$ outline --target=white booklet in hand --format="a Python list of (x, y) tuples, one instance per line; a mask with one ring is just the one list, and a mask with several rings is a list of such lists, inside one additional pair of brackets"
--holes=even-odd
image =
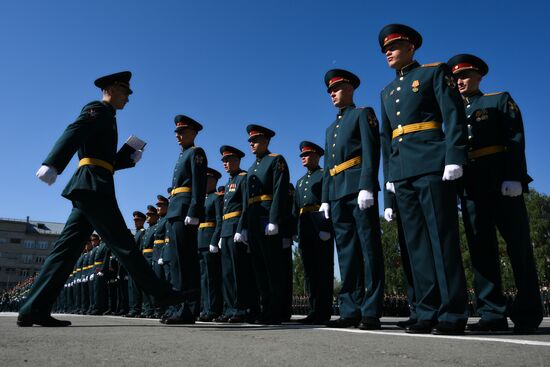
[(127, 139), (128, 140), (124, 143), (129, 146), (135, 150), (143, 150), (146, 144), (146, 142), (145, 142), (134, 135), (132, 135)]

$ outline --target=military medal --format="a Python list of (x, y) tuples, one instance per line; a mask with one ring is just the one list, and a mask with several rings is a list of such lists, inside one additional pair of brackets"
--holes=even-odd
[(420, 84), (419, 80), (414, 80), (412, 83), (412, 91), (416, 93), (419, 89), (417, 88), (421, 85)]

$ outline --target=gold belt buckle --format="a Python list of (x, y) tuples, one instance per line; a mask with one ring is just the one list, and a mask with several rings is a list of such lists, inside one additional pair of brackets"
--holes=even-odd
[(397, 136), (403, 135), (404, 133), (404, 129), (402, 125), (398, 125), (397, 130), (396, 128), (397, 132)]

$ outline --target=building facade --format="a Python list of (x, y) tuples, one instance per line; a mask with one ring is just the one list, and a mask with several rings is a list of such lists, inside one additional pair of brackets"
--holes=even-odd
[(26, 220), (10, 219), (6, 219), (0, 218), (0, 291), (14, 286), (20, 281), (33, 275), (39, 271), (65, 224), (59, 223), (36, 221), (31, 221), (28, 216)]

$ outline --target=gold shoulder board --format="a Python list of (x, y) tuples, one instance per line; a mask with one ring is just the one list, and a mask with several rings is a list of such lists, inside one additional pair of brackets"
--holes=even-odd
[(430, 63), (421, 65), (421, 67), (434, 67), (438, 66), (442, 64), (442, 62), (433, 62), (435, 63)]
[(494, 93), (487, 93), (483, 95), (486, 96), (490, 96), (499, 95), (505, 92), (496, 92)]

